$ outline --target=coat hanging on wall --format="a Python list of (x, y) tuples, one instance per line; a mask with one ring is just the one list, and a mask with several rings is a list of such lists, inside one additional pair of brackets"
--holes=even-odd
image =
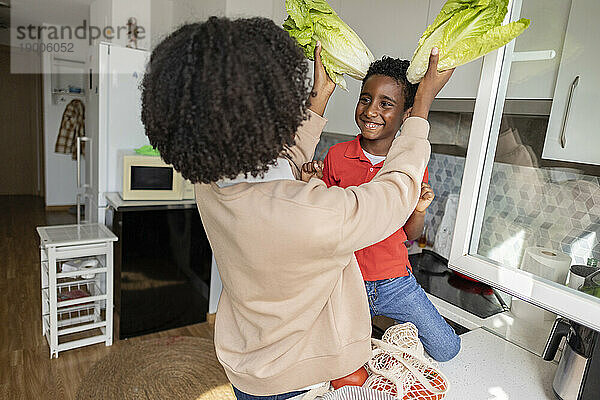
[(76, 137), (85, 137), (85, 107), (82, 101), (75, 99), (70, 102), (66, 107), (63, 114), (57, 139), (55, 146), (55, 153), (71, 154), (73, 159), (76, 159), (77, 154)]

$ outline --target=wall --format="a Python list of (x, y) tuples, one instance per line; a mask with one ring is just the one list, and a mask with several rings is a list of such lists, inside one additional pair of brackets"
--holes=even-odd
[(173, 1), (169, 0), (151, 0), (151, 48), (153, 48), (173, 30), (173, 13), (174, 12)]
[(201, 1), (187, 0), (173, 0), (173, 15), (172, 26), (174, 30), (179, 26), (186, 23), (191, 23), (205, 20), (212, 15), (224, 16), (225, 14), (226, 1), (218, 0), (205, 0)]
[[(145, 30), (144, 39), (138, 39), (137, 48), (142, 49), (150, 49), (151, 47), (152, 30), (151, 19), (151, 0), (128, 0), (126, 1), (113, 1), (112, 10), (112, 23), (113, 27), (127, 26), (127, 23), (130, 17), (135, 17), (137, 21), (138, 26), (143, 26)], [(126, 33), (116, 40), (115, 38), (112, 42), (123, 46), (127, 46), (128, 40)]]
[(273, 14), (274, 0), (254, 0), (250, 2), (243, 0), (226, 0), (226, 16), (233, 18), (255, 16), (259, 16), (268, 18), (272, 18)]
[[(90, 5), (89, 17), (91, 25), (99, 27), (103, 27), (107, 26), (112, 25), (112, 0), (94, 0)], [(100, 41), (104, 41), (107, 39), (101, 38), (93, 40), (93, 45), (97, 45)]]
[[(88, 18), (91, 24), (100, 28), (110, 26), (114, 28), (115, 36), (112, 40), (101, 38), (94, 41), (95, 45), (100, 41), (112, 42), (121, 46), (128, 46), (128, 40), (127, 31), (122, 28), (127, 26), (127, 23), (130, 17), (136, 18), (138, 26), (144, 27), (144, 37), (138, 40), (137, 44), (137, 48), (142, 49), (150, 49), (152, 44), (153, 37), (152, 28), (154, 22), (159, 28), (162, 27), (162, 20), (167, 18), (170, 23), (170, 0), (130, 0), (126, 1), (106, 0), (94, 0), (90, 5)], [(153, 15), (154, 7), (156, 7), (157, 15)], [(121, 26), (121, 30), (117, 29)]]
[[(137, 0), (133, 1), (94, 0), (91, 4), (91, 23), (99, 26), (114, 25), (124, 25), (131, 16), (136, 17), (139, 25), (143, 25), (146, 30), (146, 39), (138, 41), (138, 49), (151, 49), (169, 34), (183, 24), (202, 21), (213, 15), (225, 16), (226, 1), (216, 0)], [(127, 45), (127, 41), (125, 37), (121, 40), (113, 40), (112, 42), (123, 46)], [(242, 2), (249, 8), (246, 2)]]
[(89, 20), (89, 6), (92, 1), (54, 0), (46, 0), (42, 1), (36, 0), (20, 0), (11, 2), (11, 26), (32, 24), (39, 25), (45, 23), (49, 24), (79, 26), (85, 19)]
[(204, 21), (211, 16), (227, 16), (233, 18), (255, 16), (261, 16), (283, 21), (285, 12), (284, 2), (269, 0), (259, 0), (251, 2), (243, 0), (206, 0), (202, 1), (186, 0), (151, 0), (152, 47), (159, 43), (163, 38), (183, 24)]

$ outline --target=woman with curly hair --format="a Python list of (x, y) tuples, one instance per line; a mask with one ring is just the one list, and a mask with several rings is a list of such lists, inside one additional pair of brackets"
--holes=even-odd
[(437, 73), (437, 55), (431, 55), (429, 72), (419, 86), (411, 117), (405, 121), (401, 136), (395, 139), (380, 173), (370, 182), (359, 187), (327, 187), (321, 180), (300, 181), (300, 166), (311, 159), (326, 121), (322, 116), (335, 86), (320, 63), (320, 45), (316, 47), (313, 86), (309, 91), (307, 61), (293, 40), (270, 20), (259, 18), (231, 20), (213, 17), (206, 22), (186, 25), (170, 35), (153, 51), (143, 83), (142, 116), (150, 142), (160, 151), (162, 158), (195, 183), (198, 208), (218, 266), (223, 285), (215, 323), (215, 344), (217, 355), (233, 385), (238, 399), (286, 399), (359, 369), (371, 356), (369, 307), (354, 251), (382, 240), (400, 228), (414, 209), (420, 192), (421, 179), (430, 154), (427, 116), (432, 101), (452, 72)]

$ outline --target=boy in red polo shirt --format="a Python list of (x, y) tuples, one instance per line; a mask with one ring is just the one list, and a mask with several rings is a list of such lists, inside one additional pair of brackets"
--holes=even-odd
[[(420, 338), (427, 352), (438, 361), (451, 360), (460, 351), (460, 338), (438, 312), (412, 274), (407, 249), (404, 243), (407, 239), (416, 239), (423, 230), (426, 209), (435, 196), (428, 182), (428, 172), (426, 168), (419, 200), (414, 211), (403, 227), (385, 240), (354, 252), (364, 279), (372, 316), (383, 315), (391, 318), (399, 323), (412, 322), (418, 329)], [(344, 188), (369, 182), (381, 168), (392, 143), (405, 119), (409, 117), (418, 85), (410, 84), (405, 76), (409, 61), (384, 57), (371, 65), (363, 81), (361, 92), (355, 111), (355, 119), (361, 133), (353, 140), (337, 144), (330, 148), (323, 164), (313, 162), (302, 165), (303, 179), (307, 181), (313, 176), (323, 179), (327, 186), (338, 186)]]

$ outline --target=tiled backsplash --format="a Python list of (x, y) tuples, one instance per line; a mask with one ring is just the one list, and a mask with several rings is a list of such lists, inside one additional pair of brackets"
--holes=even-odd
[[(600, 181), (598, 177), (551, 169), (543, 169), (498, 163), (495, 162), (488, 194), (478, 253), (506, 265), (519, 267), (525, 247), (536, 246), (546, 247), (565, 252), (572, 257), (573, 263), (585, 264), (588, 257), (600, 258)], [(438, 154), (432, 154), (429, 164), (430, 182), (436, 193), (436, 198), (428, 210), (426, 222), (430, 228), (429, 234), (434, 235), (443, 215), (445, 203), (448, 194), (459, 194), (465, 160), (461, 157)]]
[(481, 237), (479, 253), (497, 260), (505, 265), (518, 266), (525, 248), (531, 246), (541, 246), (564, 252), (570, 255), (575, 264), (585, 264), (588, 257), (600, 258), (600, 182), (598, 177), (562, 171), (495, 163), (492, 175)]
[[(525, 248), (531, 246), (542, 246), (565, 252), (572, 257), (573, 263), (584, 264), (589, 256), (600, 260), (600, 181), (598, 177), (554, 169), (547, 169), (495, 163), (490, 185), (480, 242), (479, 253), (505, 264), (518, 268)], [(432, 153), (428, 166), (430, 182), (436, 194), (436, 198), (429, 208), (426, 219), (428, 237), (433, 239), (444, 213), (446, 200), (449, 194), (459, 194), (465, 162), (464, 157)], [(343, 141), (352, 140), (350, 136), (325, 134), (317, 147), (315, 158), (323, 159), (330, 145)]]
[(440, 224), (445, 211), (446, 200), (450, 194), (459, 194), (460, 192), (464, 167), (465, 159), (461, 157), (432, 153), (430, 159), (428, 166), (429, 172), (429, 182), (435, 194), (434, 200), (428, 208), (425, 221), (427, 228), (427, 237), (429, 241), (433, 240)]

